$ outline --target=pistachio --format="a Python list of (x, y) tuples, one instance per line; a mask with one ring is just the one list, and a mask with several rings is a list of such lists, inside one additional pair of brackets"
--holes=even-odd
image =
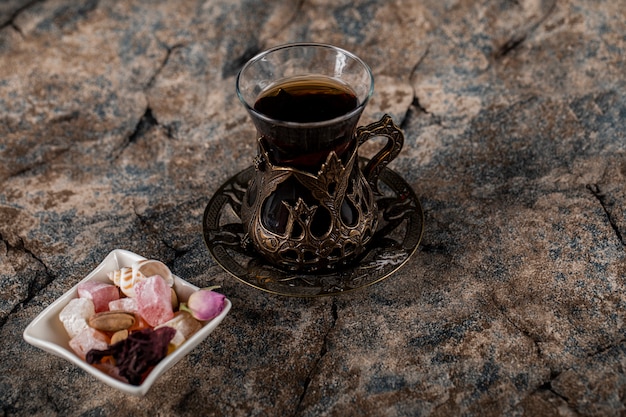
[(120, 311), (108, 311), (104, 312), (98, 313), (89, 318), (88, 323), (92, 328), (103, 331), (110, 332), (118, 332), (116, 331), (127, 329), (135, 323), (135, 317), (133, 313)]
[(123, 329), (116, 332), (112, 335), (111, 340), (111, 345), (112, 345), (120, 341), (124, 340), (128, 337), (129, 333), (127, 329)]

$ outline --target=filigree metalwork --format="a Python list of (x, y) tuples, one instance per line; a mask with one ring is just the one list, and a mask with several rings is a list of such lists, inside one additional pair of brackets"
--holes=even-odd
[[(285, 270), (315, 272), (333, 269), (345, 265), (352, 259), (361, 254), (374, 233), (378, 216), (376, 202), (363, 175), (356, 165), (357, 153), (356, 148), (345, 166), (335, 152), (331, 152), (316, 175), (290, 167), (276, 166), (270, 163), (261, 142), (260, 146), (265, 163), (263, 169), (255, 168), (256, 173), (251, 180), (249, 194), (243, 198), (241, 209), (241, 219), (248, 236), (258, 252), (271, 263)], [(267, 219), (270, 210), (266, 205), (272, 199), (280, 199), (287, 212), (282, 226), (276, 226)], [(282, 194), (299, 196), (291, 201), (284, 199)]]
[[(345, 266), (362, 253), (372, 237), (378, 221), (377, 207), (373, 195), (378, 192), (378, 177), (387, 164), (397, 156), (402, 148), (404, 140), (403, 133), (386, 114), (381, 120), (357, 129), (353, 149), (347, 161), (342, 159), (333, 151), (329, 152), (317, 174), (299, 169), (293, 165), (275, 165), (265, 147), (265, 142), (262, 137), (258, 141), (260, 151), (254, 162), (255, 172), (241, 206), (241, 219), (248, 238), (258, 252), (274, 265), (285, 270), (317, 273)], [(365, 167), (363, 173), (357, 163), (358, 147), (373, 137), (387, 137), (387, 143)]]
[(394, 123), (390, 115), (385, 114), (379, 121), (357, 128), (356, 134), (358, 145), (359, 146), (372, 138), (382, 136), (388, 139), (384, 148), (375, 155), (363, 170), (364, 175), (371, 187), (373, 191), (378, 192), (378, 177), (387, 164), (398, 156), (404, 144), (404, 137), (403, 133)]

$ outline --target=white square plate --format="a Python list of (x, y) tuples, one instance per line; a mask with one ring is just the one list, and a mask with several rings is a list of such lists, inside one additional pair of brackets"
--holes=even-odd
[[(61, 310), (68, 304), (70, 300), (77, 297), (77, 284), (40, 313), (26, 328), (23, 334), (24, 339), (30, 344), (69, 361), (73, 363), (108, 385), (130, 394), (140, 396), (146, 394), (157, 378), (180, 360), (211, 333), (228, 313), (232, 305), (229, 299), (225, 299), (225, 307), (221, 314), (208, 322), (203, 323), (203, 327), (178, 348), (168, 355), (156, 365), (146, 378), (141, 385), (137, 386), (122, 382), (106, 374), (78, 357), (69, 346), (69, 337), (58, 317)], [(135, 262), (146, 258), (126, 250), (116, 249), (111, 252), (98, 267), (80, 282), (86, 281), (111, 282), (107, 276), (108, 272), (132, 265)], [(199, 288), (174, 275), (174, 288), (181, 302), (186, 301), (190, 295)]]

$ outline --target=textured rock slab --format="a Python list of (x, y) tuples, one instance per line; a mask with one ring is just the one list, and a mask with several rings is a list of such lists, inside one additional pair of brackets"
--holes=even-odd
[[(623, 340), (626, 334), (626, 191), (625, 11), (619, 2), (548, 1), (487, 2), (459, 1), (285, 1), (131, 2), (5, 1), (0, 7), (0, 336), (8, 342), (0, 353), (0, 404), (5, 415), (406, 415), (622, 415), (626, 401)], [(261, 293), (230, 278), (209, 256), (201, 237), (202, 212), (212, 194), (227, 179), (252, 163), (255, 132), (234, 91), (235, 74), (246, 60), (267, 47), (294, 41), (323, 41), (349, 49), (371, 64), (377, 87), (361, 123), (369, 123), (388, 113), (406, 130), (405, 148), (391, 167), (413, 186), (426, 211), (426, 230), (420, 250), (397, 274), (382, 283), (350, 295), (316, 300), (285, 299)], [(178, 275), (199, 286), (218, 284), (233, 302), (233, 310), (211, 337), (159, 380), (145, 398), (125, 398), (72, 366), (24, 343), (19, 336), (30, 320), (90, 271), (115, 247), (164, 260)], [(365, 155), (376, 151), (376, 143), (368, 144)]]

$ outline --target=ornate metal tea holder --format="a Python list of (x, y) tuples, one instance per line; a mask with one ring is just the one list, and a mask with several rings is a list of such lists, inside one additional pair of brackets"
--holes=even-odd
[[(345, 267), (321, 273), (302, 273), (283, 270), (274, 266), (256, 252), (246, 235), (241, 220), (242, 200), (255, 171), (255, 167), (250, 167), (235, 175), (220, 187), (206, 207), (203, 219), (203, 233), (206, 244), (213, 257), (223, 269), (244, 283), (264, 291), (285, 296), (310, 297), (340, 294), (374, 284), (388, 277), (405, 264), (416, 250), (422, 238), (424, 227), (424, 216), (421, 204), (410, 186), (394, 171), (384, 167), (378, 178), (378, 193), (375, 197), (379, 215), (378, 225), (373, 237), (362, 254)], [(363, 167), (368, 161), (362, 157), (359, 162)]]

